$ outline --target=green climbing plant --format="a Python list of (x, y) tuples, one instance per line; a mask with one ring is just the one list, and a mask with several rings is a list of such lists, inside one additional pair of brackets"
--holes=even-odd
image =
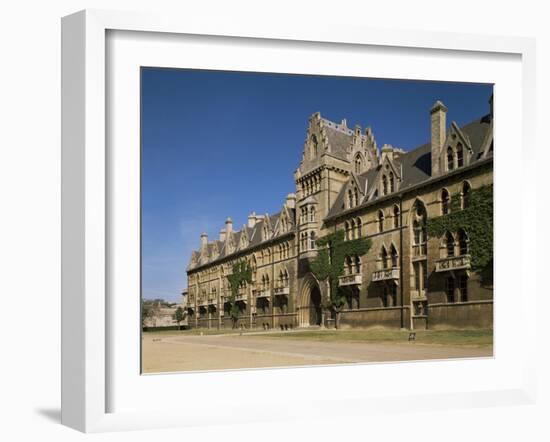
[(492, 285), (493, 253), (493, 184), (470, 190), (467, 207), (461, 208), (460, 194), (451, 196), (450, 213), (434, 218), (428, 219), (427, 224), (428, 235), (435, 237), (442, 237), (446, 231), (455, 232), (462, 228), (467, 234), (469, 238), (469, 251), (471, 259), (471, 268), (481, 274), (483, 283)]
[(237, 304), (237, 297), (239, 288), (244, 281), (249, 285), (252, 281), (252, 269), (247, 261), (239, 261), (232, 265), (232, 274), (227, 275), (230, 290), (230, 294), (226, 302), (229, 304), (229, 314), (232, 321), (232, 327), (236, 328), (240, 314), (240, 310)]
[(343, 230), (338, 230), (335, 232), (327, 235), (317, 240), (318, 252), (317, 256), (313, 259), (310, 265), (312, 272), (318, 281), (328, 281), (329, 285), (329, 292), (327, 297), (323, 301), (323, 308), (334, 312), (335, 316), (335, 327), (339, 328), (340, 313), (345, 303), (345, 293), (338, 283), (339, 277), (343, 275), (344, 271), (344, 264), (346, 256), (359, 255), (364, 255), (370, 250), (372, 243), (371, 239), (361, 238), (345, 241), (345, 234)]

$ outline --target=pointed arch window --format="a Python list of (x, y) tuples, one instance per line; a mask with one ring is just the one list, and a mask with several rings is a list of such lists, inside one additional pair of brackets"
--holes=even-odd
[(383, 175), (382, 180), (382, 194), (385, 195), (388, 193), (388, 183), (386, 175)]
[(354, 206), (357, 206), (359, 203), (359, 195), (358, 190), (355, 186), (354, 191)]
[(362, 169), (362, 164), (361, 157), (358, 153), (355, 158), (355, 172), (356, 174), (360, 174)]
[(454, 158), (453, 151), (451, 147), (448, 147), (447, 152), (447, 170), (450, 171), (454, 169)]
[(454, 238), (451, 232), (446, 232), (445, 237), (445, 244), (447, 257), (452, 257), (455, 255), (454, 250)]
[(309, 221), (311, 222), (315, 222), (316, 220), (316, 211), (314, 206), (311, 206), (309, 210)]
[(389, 176), (389, 183), (390, 193), (393, 193), (395, 189), (395, 183), (394, 176), (393, 172), (390, 171)]
[(445, 189), (444, 188), (441, 192), (441, 211), (442, 215), (446, 215), (449, 213), (450, 205), (450, 199), (449, 192)]
[(426, 220), (427, 216), (426, 211), (423, 204), (417, 201), (414, 208), (414, 217), (412, 225), (413, 231), (413, 256), (425, 256), (427, 253), (427, 243)]
[(462, 167), (464, 164), (464, 151), (463, 147), (461, 143), (458, 143), (457, 148), (457, 167)]
[(356, 232), (357, 232), (355, 236), (356, 238), (360, 238), (362, 234), (362, 223), (361, 218), (357, 218), (356, 223)]
[(388, 254), (386, 248), (383, 246), (382, 246), (380, 258), (381, 258), (381, 263), (382, 269), (387, 269), (389, 264), (388, 258)]
[(316, 248), (316, 236), (314, 231), (311, 231), (310, 234), (310, 249), (313, 250)]
[(345, 264), (344, 271), (346, 275), (351, 275), (353, 272), (353, 268), (352, 259), (350, 256), (346, 256), (345, 259)]
[(352, 219), (350, 222), (350, 239), (355, 239), (356, 237), (356, 228), (355, 221)]
[(462, 209), (469, 207), (471, 194), (471, 188), (470, 184), (466, 181), (462, 184)]
[(354, 267), (355, 273), (360, 274), (361, 272), (361, 261), (359, 256), (357, 255), (355, 255), (354, 259), (355, 269)]
[(468, 237), (466, 233), (462, 228), (458, 232), (458, 239), (460, 255), (465, 255), (469, 253), (469, 242)]
[(383, 232), (384, 230), (384, 215), (382, 210), (379, 210), (377, 216), (378, 230), (379, 232)]
[(392, 243), (392, 245), (390, 250), (391, 262), (392, 268), (397, 268), (398, 266), (398, 254), (396, 249)]
[(395, 228), (399, 228), (400, 224), (400, 211), (398, 206), (396, 205), (394, 205), (393, 210), (393, 227)]
[(350, 225), (348, 221), (346, 221), (345, 224), (345, 238), (346, 240), (350, 240), (351, 239), (350, 230)]

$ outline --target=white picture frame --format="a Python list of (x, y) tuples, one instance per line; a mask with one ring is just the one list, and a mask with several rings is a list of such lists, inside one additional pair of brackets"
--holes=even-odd
[[(225, 422), (222, 415), (205, 415), (206, 406), (197, 406), (194, 410), (174, 409), (168, 398), (162, 403), (162, 395), (155, 396), (155, 406), (117, 409), (110, 401), (114, 355), (108, 330), (117, 319), (107, 292), (112, 289), (109, 271), (109, 246), (114, 230), (108, 229), (114, 200), (110, 192), (108, 137), (106, 130), (108, 86), (106, 72), (108, 52), (106, 38), (108, 32), (138, 32), (177, 36), (216, 36), (222, 39), (236, 38), (292, 45), (301, 43), (335, 45), (342, 48), (374, 47), (380, 50), (400, 47), (402, 51), (425, 49), (437, 53), (499, 54), (520, 57), (521, 75), (521, 128), (519, 132), (523, 170), (529, 170), (535, 147), (534, 131), (535, 87), (535, 47), (533, 39), (412, 31), (395, 31), (339, 26), (322, 27), (261, 23), (212, 23), (203, 17), (170, 17), (139, 13), (86, 10), (63, 18), (62, 25), (62, 358), (62, 424), (86, 432), (196, 425), (209, 425), (216, 416), (216, 422)], [(459, 391), (438, 393), (437, 389), (403, 400), (403, 393), (389, 387), (386, 393), (366, 394), (360, 389), (352, 395), (332, 396), (325, 399), (314, 397), (308, 400), (309, 408), (298, 402), (281, 409), (280, 404), (265, 404), (265, 408), (255, 406), (247, 408), (243, 398), (243, 415), (230, 417), (232, 422), (253, 422), (329, 414), (327, 404), (338, 399), (340, 414), (367, 414), (375, 411), (406, 411), (413, 400), (417, 409), (433, 409), (496, 405), (500, 403), (533, 403), (536, 391), (535, 372), (535, 323), (525, 318), (536, 316), (535, 283), (533, 279), (521, 278), (521, 295), (516, 301), (522, 313), (517, 319), (522, 327), (517, 339), (527, 338), (513, 380), (485, 389), (477, 385)], [(208, 373), (194, 375), (193, 383), (210, 382), (213, 390), (230, 376), (238, 383), (270, 374), (265, 370), (233, 372), (229, 375)], [(533, 256), (534, 232), (523, 227), (517, 252), (521, 254), (521, 273), (527, 273), (527, 256)], [(536, 192), (523, 186), (516, 190), (524, 208), (520, 214), (524, 227), (535, 209)], [(285, 369), (269, 375), (290, 377), (311, 376), (303, 369)], [(377, 367), (340, 367), (355, 376)], [(162, 377), (146, 378), (145, 392)], [(500, 303), (496, 300), (496, 326), (507, 326), (498, 320)], [(388, 364), (387, 371), (400, 364)], [(499, 103), (496, 97), (495, 104), (497, 116)], [(495, 249), (498, 258), (498, 234)]]

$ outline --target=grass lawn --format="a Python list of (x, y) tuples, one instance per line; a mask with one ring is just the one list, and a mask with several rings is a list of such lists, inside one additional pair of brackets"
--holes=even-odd
[[(286, 332), (278, 332), (261, 335), (266, 338), (279, 338), (329, 342), (390, 342), (399, 343), (408, 342), (409, 330), (361, 329), (355, 329), (351, 330), (321, 330)], [(424, 344), (455, 345), (464, 345), (487, 346), (493, 344), (493, 331), (490, 329), (486, 330), (420, 330), (416, 331), (416, 342)]]

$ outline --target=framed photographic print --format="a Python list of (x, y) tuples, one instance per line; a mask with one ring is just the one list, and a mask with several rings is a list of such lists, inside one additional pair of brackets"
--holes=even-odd
[[(222, 28), (200, 20), (177, 22), (166, 17), (87, 10), (63, 19), (63, 364), (62, 421), (83, 431), (263, 421), (326, 415), (364, 415), (377, 410), (435, 409), (531, 401), (534, 389), (532, 322), (528, 319), (535, 308), (533, 279), (505, 277), (524, 272), (531, 233), (503, 212), (510, 198), (526, 206), (535, 196), (511, 178), (532, 147), (533, 42), (527, 39), (353, 29), (275, 28), (232, 24)], [(239, 408), (237, 415), (223, 412), (229, 407)], [(511, 227), (519, 240), (508, 241)], [(326, 388), (330, 378), (338, 388)]]

